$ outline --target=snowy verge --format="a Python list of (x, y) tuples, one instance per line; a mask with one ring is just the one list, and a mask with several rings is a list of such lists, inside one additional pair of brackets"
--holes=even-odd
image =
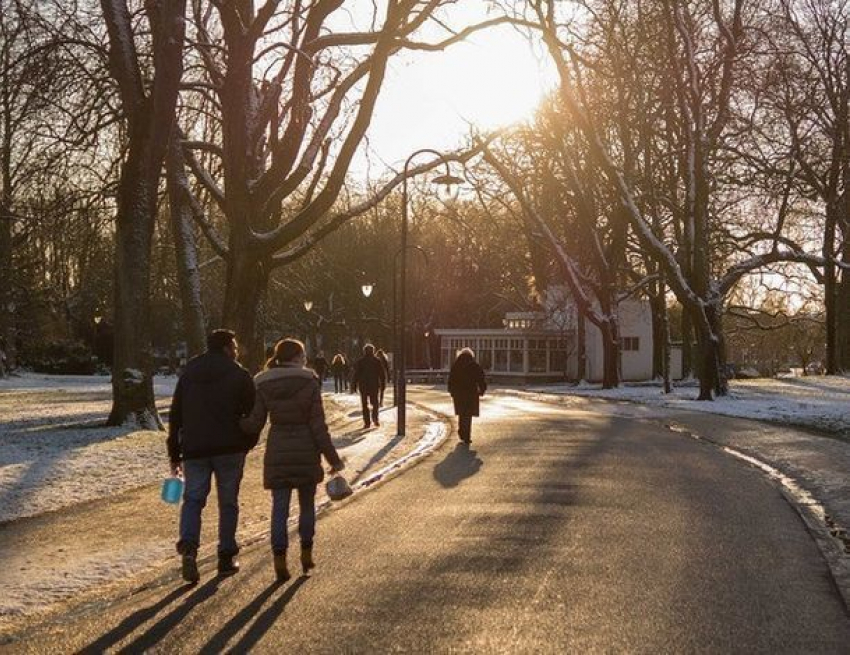
[(645, 405), (753, 419), (812, 429), (845, 438), (850, 438), (850, 378), (842, 376), (819, 377), (809, 377), (774, 379), (734, 380), (730, 382), (730, 395), (710, 402), (696, 400), (697, 390), (690, 387), (676, 387), (672, 394), (664, 395), (660, 384), (625, 385), (616, 389), (604, 390), (598, 385), (583, 385), (579, 387), (563, 384), (529, 386), (522, 389), (501, 389), (495, 391), (545, 399), (546, 395), (560, 397), (593, 398), (640, 403)]

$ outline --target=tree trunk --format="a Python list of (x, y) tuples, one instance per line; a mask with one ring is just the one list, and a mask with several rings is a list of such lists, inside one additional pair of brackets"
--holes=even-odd
[(262, 367), (265, 351), (262, 327), (258, 319), (263, 297), (267, 289), (269, 267), (267, 262), (249, 252), (238, 252), (238, 245), (231, 240), (231, 257), (228, 263), (228, 273), (223, 313), (224, 327), (235, 331), (240, 345), (240, 361), (249, 371), (256, 372)]
[[(151, 189), (147, 174), (149, 150), (142, 145), (130, 143), (130, 154), (122, 170), (118, 193), (118, 208), (116, 224), (114, 321), (115, 326), (114, 355), (112, 371), (113, 404), (107, 425), (121, 425), (133, 420), (142, 429), (162, 429), (162, 423), (156, 409), (153, 388), (153, 361), (150, 322), (151, 318), (150, 293), (150, 255), (155, 220), (156, 188)], [(138, 137), (144, 139), (147, 135), (143, 134)]]
[(693, 323), (688, 309), (683, 307), (681, 318), (682, 352), (682, 378), (686, 379), (694, 376), (694, 353), (693, 351), (694, 337)]
[(192, 210), (190, 203), (190, 192), (179, 134), (176, 129), (172, 135), (166, 162), (167, 186), (169, 201), (171, 229), (175, 246), (176, 268), (181, 300), (183, 331), (189, 358), (201, 354), (205, 349), (205, 321), (201, 290), (201, 281), (197, 247), (193, 225)]
[(601, 328), (603, 347), (603, 378), (602, 383), (603, 389), (609, 389), (618, 388), (620, 381), (620, 360), (619, 329), (616, 321), (612, 318), (602, 324)]
[(586, 338), (586, 319), (582, 313), (578, 311), (577, 316), (577, 368), (576, 377), (578, 382), (582, 382), (586, 380), (587, 374), (587, 361)]
[(0, 201), (0, 271), (3, 271), (0, 275), (0, 351), (4, 352), (6, 359), (5, 364), (0, 360), (0, 378), (4, 376), (15, 367), (16, 339), (16, 333), (13, 279), (12, 242), (12, 219), (11, 210), (7, 203)]
[(157, 195), (162, 166), (175, 117), (178, 92), (183, 69), (182, 53), (185, 33), (185, 0), (172, 0), (166, 3), (145, 3), (144, 8), (151, 34), (154, 75), (152, 80), (146, 79), (141, 69), (133, 38), (135, 25), (126, 1), (100, 0), (109, 39), (110, 71), (118, 86), (128, 134), (127, 155), (121, 169), (117, 195), (117, 213), (115, 221), (115, 318), (114, 355), (112, 371), (113, 405), (108, 421), (109, 425), (122, 425), (133, 419), (141, 428), (162, 429), (153, 391), (153, 364), (151, 334), (150, 272), (151, 248), (156, 217)]
[(652, 334), (653, 338), (652, 367), (652, 378), (657, 380), (664, 377), (665, 344), (662, 336), (665, 330), (666, 314), (666, 303), (662, 293), (660, 293), (659, 286), (656, 282), (655, 288), (649, 296), (649, 303), (651, 314)]
[[(837, 370), (841, 373), (850, 373), (850, 270), (842, 269), (839, 283), (837, 284), (835, 298), (836, 324)], [(842, 255), (842, 261), (846, 264), (850, 264), (850, 229), (847, 229)]]

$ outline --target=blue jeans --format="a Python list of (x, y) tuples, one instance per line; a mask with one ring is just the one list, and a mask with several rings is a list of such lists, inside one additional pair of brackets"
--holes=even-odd
[(211, 489), (211, 477), (215, 475), (216, 489), (219, 508), (218, 552), (220, 556), (233, 556), (239, 552), (236, 537), (239, 512), (238, 497), (245, 461), (245, 453), (236, 453), (205, 458), (191, 459), (183, 461), (184, 489), (180, 521), (180, 539), (177, 544), (177, 551), (182, 554), (195, 554), (200, 544), (201, 516)]
[[(288, 544), (288, 534), (287, 525), (289, 516), (292, 488), (278, 488), (272, 490), (271, 537), (271, 543), (274, 554), (282, 554), (286, 552)], [(317, 486), (313, 484), (303, 486), (298, 488), (299, 512), (299, 536), (302, 547), (312, 547), (315, 533), (315, 498)]]

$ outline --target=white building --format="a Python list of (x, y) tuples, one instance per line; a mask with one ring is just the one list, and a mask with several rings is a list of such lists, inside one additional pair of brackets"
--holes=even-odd
[[(448, 369), (462, 347), (472, 348), (478, 360), (492, 378), (539, 380), (577, 379), (578, 365), (577, 328), (577, 312), (574, 304), (563, 291), (548, 292), (543, 311), (506, 313), (503, 329), (439, 329), (434, 332), (440, 337), (441, 351), (441, 368)], [(653, 343), (651, 312), (647, 301), (627, 300), (619, 304), (621, 355), (621, 378), (625, 381), (639, 381), (651, 379)], [(602, 334), (590, 321), (585, 321), (586, 377), (587, 381), (601, 381), (603, 368)], [(680, 352), (673, 350), (673, 377), (681, 377)]]

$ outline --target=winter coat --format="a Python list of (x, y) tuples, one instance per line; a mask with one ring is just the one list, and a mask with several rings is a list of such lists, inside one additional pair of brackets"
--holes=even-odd
[(324, 476), (319, 455), (323, 455), (332, 467), (341, 468), (341, 460), (331, 440), (325, 418), (319, 382), (313, 371), (297, 366), (283, 366), (263, 371), (254, 378), (257, 392), (256, 401), (250, 415), (241, 421), (242, 429), (248, 432), (260, 432), (269, 416), (271, 424), (264, 457), (264, 485), (265, 489), (294, 488), (320, 483)]
[(386, 386), (386, 372), (384, 367), (380, 360), (373, 355), (364, 355), (355, 363), (352, 383), (355, 393), (358, 389), (363, 393), (367, 394), (372, 393), (377, 393)]
[(334, 376), (345, 376), (349, 368), (347, 362), (343, 361), (336, 360), (331, 363), (331, 370)]
[(168, 454), (173, 463), (183, 460), (246, 452), (257, 444), (257, 435), (247, 435), (240, 429), (239, 420), (250, 412), (254, 404), (255, 390), (250, 374), (236, 362), (222, 352), (208, 352), (190, 360), (179, 379), (174, 394), (169, 416)]
[(450, 371), (448, 382), (448, 390), (453, 399), (455, 414), (459, 416), (479, 416), (480, 403), (479, 398), (485, 393), (487, 386), (483, 369), (469, 354), (462, 354), (457, 358)]
[(328, 368), (328, 364), (327, 360), (323, 357), (316, 357), (313, 363), (313, 368), (321, 380), (324, 380)]

